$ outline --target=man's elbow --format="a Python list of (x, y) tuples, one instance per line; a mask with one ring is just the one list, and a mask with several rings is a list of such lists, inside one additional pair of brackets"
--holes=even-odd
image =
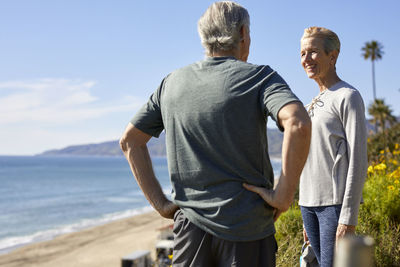
[(119, 144), (120, 148), (124, 154), (126, 154), (131, 150), (133, 149), (134, 145), (135, 145), (134, 140), (133, 141), (131, 137), (130, 139), (126, 133), (124, 133), (121, 138), (120, 137)]
[(119, 141), (119, 144), (120, 148), (124, 153), (128, 151), (127, 150), (128, 145), (125, 137), (123, 136), (122, 136)]
[(306, 140), (311, 138), (311, 120), (307, 112), (304, 107), (297, 103), (293, 104), (290, 104), (286, 106), (278, 113), (278, 117), (285, 132), (298, 136)]
[(128, 125), (128, 126), (121, 138), (120, 137), (119, 144), (121, 149), (124, 153), (126, 155), (127, 153), (131, 153), (132, 151), (136, 151), (137, 149), (141, 149), (146, 148), (147, 143), (151, 137), (151, 136), (139, 130), (132, 125)]
[(299, 133), (304, 139), (305, 140), (310, 140), (311, 138), (312, 125), (311, 120), (308, 116), (305, 117), (300, 119), (300, 121), (298, 124), (298, 129)]
[(290, 132), (294, 133), (300, 138), (303, 140), (308, 142), (311, 138), (311, 119), (307, 116), (309, 115), (301, 116), (293, 117), (293, 118), (289, 120), (287, 129), (288, 127), (290, 130)]

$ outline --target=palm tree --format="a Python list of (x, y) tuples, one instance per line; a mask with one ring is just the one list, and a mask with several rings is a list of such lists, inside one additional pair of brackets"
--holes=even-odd
[(378, 41), (373, 40), (370, 42), (366, 42), (364, 47), (362, 47), (363, 54), (362, 54), (365, 60), (370, 59), (371, 59), (372, 65), (372, 71), (373, 91), (373, 97), (375, 101), (376, 99), (376, 95), (375, 76), (375, 71), (374, 64), (375, 60), (377, 60), (381, 59), (384, 52), (382, 51), (383, 47)]
[(375, 99), (375, 101), (369, 106), (368, 111), (372, 118), (370, 121), (376, 125), (379, 125), (380, 131), (384, 133), (385, 134), (386, 125), (388, 124), (392, 126), (396, 121), (396, 117), (392, 116), (392, 111), (388, 105), (386, 105), (383, 99)]
[(369, 114), (373, 117), (371, 121), (372, 122), (377, 124), (382, 132), (384, 132), (387, 124), (392, 125), (396, 122), (396, 118), (392, 115), (392, 111), (388, 105), (386, 105), (383, 99), (375, 99), (375, 101), (369, 106), (368, 110)]

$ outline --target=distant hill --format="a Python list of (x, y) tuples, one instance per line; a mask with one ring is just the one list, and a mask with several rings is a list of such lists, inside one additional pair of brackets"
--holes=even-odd
[[(60, 149), (49, 150), (44, 152), (39, 155), (43, 156), (66, 156), (70, 155), (81, 156), (124, 156), (120, 148), (118, 139), (114, 141), (110, 141), (94, 144), (76, 145), (70, 146)], [(148, 143), (149, 152), (151, 156), (166, 156), (165, 139), (165, 134), (166, 133), (162, 132), (159, 138), (151, 138)]]
[(96, 144), (76, 145), (70, 146), (60, 149), (49, 150), (42, 153), (40, 155), (50, 156), (54, 155), (58, 156), (73, 155), (85, 155), (90, 156), (88, 155), (99, 156), (121, 156), (123, 155), (119, 147), (118, 141), (110, 141)]
[[(119, 146), (119, 142), (116, 140), (100, 143), (95, 144), (75, 145), (66, 147), (62, 149), (58, 149), (46, 151), (39, 155), (54, 156), (66, 156), (70, 155), (83, 156), (123, 156), (122, 152)], [(281, 158), (281, 150), (283, 137), (283, 133), (275, 128), (268, 128), (267, 131), (269, 149), (269, 153), (271, 158)], [(151, 156), (159, 157), (166, 156), (165, 137), (165, 132), (162, 132), (159, 138), (151, 138), (148, 144), (149, 152)], [(370, 134), (372, 134), (374, 126), (367, 121), (367, 128)]]
[[(49, 150), (44, 152), (39, 155), (44, 156), (102, 156), (123, 156), (122, 152), (119, 147), (119, 143), (116, 139), (116, 141), (111, 141), (100, 143), (94, 144), (76, 145), (70, 146), (60, 149)], [(270, 156), (273, 157), (280, 157), (283, 134), (277, 129), (268, 129), (268, 140)], [(159, 138), (151, 138), (148, 144), (149, 152), (151, 156), (166, 156), (165, 138), (165, 134), (166, 133), (162, 132)]]

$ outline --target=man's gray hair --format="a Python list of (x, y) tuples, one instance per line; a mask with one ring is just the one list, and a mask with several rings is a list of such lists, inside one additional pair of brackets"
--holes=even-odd
[(240, 29), (245, 26), (249, 32), (250, 20), (248, 12), (245, 8), (236, 3), (230, 1), (214, 2), (206, 11), (198, 21), (198, 30), (201, 40), (201, 42), (206, 51), (205, 51), (208, 56), (212, 56), (215, 52), (236, 50), (241, 40)]

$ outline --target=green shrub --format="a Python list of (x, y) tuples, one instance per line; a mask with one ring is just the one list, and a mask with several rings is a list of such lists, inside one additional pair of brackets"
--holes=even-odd
[(299, 259), (301, 252), (301, 248), (303, 243), (303, 239), (302, 228), (303, 230), (302, 222), (301, 213), (298, 205), (293, 205), (289, 210), (281, 215), (277, 221), (275, 225), (276, 229), (276, 238), (278, 243), (277, 262), (276, 267), (299, 266)]
[(356, 233), (360, 235), (367, 235), (372, 237), (375, 241), (374, 256), (376, 267), (396, 266), (400, 266), (400, 225), (392, 222), (386, 217), (375, 214), (376, 217), (371, 216), (371, 214), (362, 204), (359, 215), (359, 222)]
[(364, 201), (363, 208), (367, 211), (371, 218), (369, 218), (377, 223), (383, 219), (387, 219), (396, 223), (400, 223), (400, 184), (398, 178), (391, 178), (386, 175), (372, 174), (367, 180), (364, 187)]
[[(388, 129), (386, 129), (384, 133), (379, 133), (372, 135), (368, 136), (368, 159), (370, 163), (382, 162), (382, 157), (386, 156), (380, 152), (389, 150), (392, 151), (396, 149), (396, 144), (400, 144), (400, 122)], [(386, 148), (385, 146), (386, 143)]]

